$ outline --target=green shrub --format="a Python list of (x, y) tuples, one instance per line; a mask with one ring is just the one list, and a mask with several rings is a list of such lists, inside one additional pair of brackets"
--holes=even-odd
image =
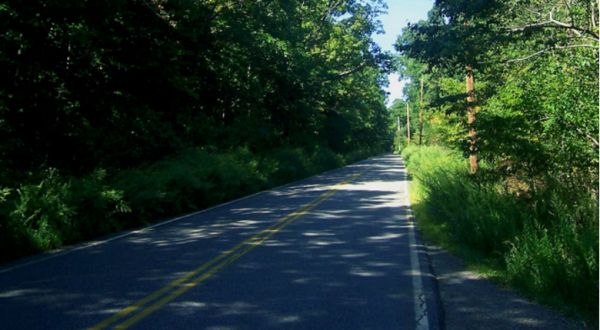
[[(72, 216), (77, 213), (72, 206), (67, 203), (69, 195), (69, 183), (61, 179), (56, 170), (51, 169), (47, 171), (47, 176), (39, 185), (29, 184), (25, 185), (16, 190), (18, 196), (14, 202), (16, 207), (11, 211), (10, 216), (13, 226), (23, 229), (27, 238), (34, 250), (40, 251), (53, 248), (62, 245), (64, 236), (69, 236), (72, 231)], [(61, 236), (61, 232), (66, 233)]]
[[(320, 146), (312, 149), (310, 155), (301, 149), (283, 148), (272, 150), (264, 154), (255, 154), (243, 148), (221, 152), (209, 152), (200, 148), (190, 148), (174, 156), (152, 164), (121, 171), (108, 171), (100, 169), (80, 178), (60, 175), (56, 169), (49, 169), (34, 176), (42, 178), (35, 184), (23, 184), (16, 187), (0, 189), (0, 263), (28, 255), (60, 247), (72, 243), (204, 208), (257, 192), (264, 189), (305, 178), (314, 174), (342, 166), (346, 160), (329, 149)], [(370, 156), (372, 151), (357, 150), (349, 156), (355, 161)]]
[(447, 235), (451, 249), (462, 249), (482, 256), (488, 261), (487, 265), (495, 265), (508, 282), (536, 299), (562, 308), (566, 307), (591, 320), (598, 320), (598, 199), (582, 193), (576, 193), (570, 188), (548, 179), (525, 197), (514, 195), (507, 190), (505, 182), (486, 182), (469, 174), (467, 163), (457, 154), (439, 147), (415, 147), (404, 148), (402, 154), (413, 179), (417, 181), (421, 198), (419, 209), (428, 220), (428, 226), (432, 223)]
[(118, 215), (130, 213), (130, 208), (124, 199), (124, 192), (112, 188), (106, 170), (97, 169), (89, 175), (82, 178), (70, 178), (69, 181), (68, 197), (65, 202), (72, 207), (75, 213), (71, 216), (69, 226), (60, 231), (65, 239), (64, 243), (68, 244), (117, 231), (123, 228), (116, 219)]
[(123, 191), (124, 195), (137, 219), (127, 221), (129, 226), (144, 223), (148, 223), (163, 218), (207, 207), (255, 192), (265, 187), (267, 178), (259, 170), (259, 158), (245, 149), (241, 149), (227, 153), (210, 153), (200, 149), (189, 149), (181, 154), (153, 165), (137, 169), (119, 172), (113, 183), (118, 189)]
[(507, 272), (511, 282), (529, 295), (540, 297), (545, 301), (556, 306), (575, 306), (583, 316), (598, 320), (598, 247), (599, 243), (598, 228), (598, 201), (591, 198), (580, 197), (578, 207), (573, 207), (563, 203), (561, 195), (555, 192), (548, 203), (543, 204), (543, 210), (537, 210), (538, 214), (543, 212), (553, 218), (542, 221), (535, 219), (527, 223), (521, 235), (511, 243), (511, 249), (506, 256)]
[(376, 155), (376, 153), (371, 152), (368, 150), (353, 150), (353, 151), (343, 156), (343, 161), (342, 159), (343, 164), (349, 164), (366, 159), (372, 156)]
[(102, 170), (97, 170), (83, 178), (61, 177), (56, 169), (48, 169), (42, 182), (38, 184), (25, 184), (12, 191), (5, 189), (0, 200), (2, 235), (2, 254), (0, 260), (5, 261), (29, 254), (56, 248), (82, 240), (121, 229), (114, 220), (115, 214), (128, 212), (128, 207), (124, 201), (122, 193), (110, 188), (106, 181), (106, 172)]
[(312, 154), (309, 159), (308, 169), (310, 174), (314, 174), (323, 172), (334, 169), (340, 167), (344, 165), (345, 161), (341, 156), (335, 154), (331, 149), (327, 148), (317, 147)]
[(268, 152), (265, 156), (268, 166), (267, 170), (270, 174), (270, 182), (272, 186), (276, 186), (308, 177), (310, 174), (308, 167), (307, 169), (308, 158), (302, 149), (286, 149), (280, 148)]
[(497, 257), (507, 249), (506, 242), (512, 240), (520, 231), (523, 221), (521, 213), (514, 211), (518, 209), (517, 201), (511, 196), (500, 194), (493, 186), (482, 184), (476, 184), (470, 176), (465, 163), (458, 155), (438, 147), (412, 147), (406, 149), (403, 155), (407, 156), (408, 169), (420, 183), (425, 191), (425, 210), (431, 219), (442, 219), (449, 229), (449, 233), (453, 241), (480, 252), (487, 257)]

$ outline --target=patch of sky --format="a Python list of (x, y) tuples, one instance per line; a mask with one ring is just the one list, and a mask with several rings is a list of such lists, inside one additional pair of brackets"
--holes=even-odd
[[(387, 3), (388, 6), (387, 13), (379, 17), (385, 32), (384, 34), (372, 34), (373, 40), (385, 51), (389, 51), (396, 54), (394, 47), (397, 38), (402, 32), (402, 30), (409, 22), (414, 23), (427, 18), (427, 13), (433, 6), (435, 0), (388, 0)], [(393, 73), (388, 76), (390, 85), (383, 88), (389, 93), (386, 104), (390, 108), (395, 99), (403, 98), (403, 93), (402, 91), (406, 81), (399, 81), (399, 74)]]

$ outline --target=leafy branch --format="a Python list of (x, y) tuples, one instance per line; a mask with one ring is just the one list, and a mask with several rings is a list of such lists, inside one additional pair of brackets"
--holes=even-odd
[(584, 44), (583, 45), (579, 45), (559, 46), (553, 46), (537, 52), (523, 58), (509, 60), (507, 63), (511, 63), (524, 61), (549, 51), (556, 50), (566, 49), (577, 48), (592, 48), (596, 49), (597, 47), (598, 46)]

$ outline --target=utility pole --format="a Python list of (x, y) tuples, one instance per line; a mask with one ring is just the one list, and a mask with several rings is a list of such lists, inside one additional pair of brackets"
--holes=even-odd
[(406, 123), (407, 127), (408, 145), (409, 146), (410, 146), (411, 140), (410, 121), (409, 104), (407, 101), (407, 125)]
[(478, 158), (476, 152), (477, 151), (476, 144), (476, 132), (474, 127), (474, 123), (476, 119), (474, 103), (474, 86), (473, 69), (471, 65), (467, 65), (466, 70), (466, 88), (468, 96), (467, 97), (468, 124), (470, 128), (469, 132), (470, 152), (470, 168), (472, 174), (476, 174), (478, 170)]
[[(398, 130), (397, 136), (400, 137), (401, 125), (400, 120), (400, 116), (397, 116), (397, 132)], [(398, 144), (398, 152), (399, 154), (401, 150), (401, 146), (399, 142)]]
[(424, 84), (424, 78), (422, 75), (421, 80), (421, 85), (420, 104), (419, 124), (419, 145), (423, 144), (422, 143), (423, 123), (423, 104)]
[[(474, 85), (473, 68), (472, 63), (470, 60), (466, 66), (466, 81), (467, 103), (468, 120), (469, 132), (470, 154), (469, 161), (470, 159), (470, 169), (472, 174), (476, 174), (478, 170), (479, 166), (478, 162), (476, 142), (476, 131), (474, 127), (474, 123), (476, 119), (475, 109), (474, 104), (475, 100), (474, 95)], [(469, 27), (469, 21), (463, 23), (464, 27)], [(466, 52), (467, 57), (471, 57), (469, 53), (470, 52)]]

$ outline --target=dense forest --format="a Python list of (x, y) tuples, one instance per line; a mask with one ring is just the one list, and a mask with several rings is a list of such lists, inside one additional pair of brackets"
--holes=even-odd
[(382, 32), (377, 17), (387, 8), (381, 1), (343, 0), (264, 1), (125, 0), (91, 1), (42, 0), (33, 3), (9, 0), (0, 3), (0, 75), (0, 233), (1, 261), (52, 248), (218, 203), (379, 153), (393, 145), (383, 86), (392, 67), (392, 57), (373, 42), (371, 35)]
[[(44, 0), (33, 2), (6, 0), (0, 3), (0, 227), (0, 263), (216, 204), (391, 150), (401, 151), (411, 175), (414, 206), (421, 229), (428, 238), (471, 261), (485, 264), (504, 282), (541, 301), (598, 323), (599, 64), (598, 0), (435, 0), (427, 19), (406, 25), (396, 43), (397, 56), (381, 50), (371, 37), (383, 29), (377, 18), (387, 10), (383, 0), (302, 0), (284, 1), (190, 0)], [(396, 71), (407, 81), (403, 98), (385, 108), (387, 74)]]
[[(415, 208), (425, 234), (464, 257), (492, 268), (492, 274), (530, 296), (583, 317), (593, 324), (598, 322), (598, 275), (599, 105), (598, 0), (503, 0), (436, 0), (426, 19), (406, 26), (395, 45), (400, 55), (400, 75), (411, 82), (404, 88), (405, 100), (395, 100), (391, 110), (400, 120), (402, 128), (396, 135), (396, 149), (401, 148), (409, 170), (417, 182)], [(408, 102), (410, 125), (406, 124)], [(409, 148), (408, 126), (412, 134)]]

